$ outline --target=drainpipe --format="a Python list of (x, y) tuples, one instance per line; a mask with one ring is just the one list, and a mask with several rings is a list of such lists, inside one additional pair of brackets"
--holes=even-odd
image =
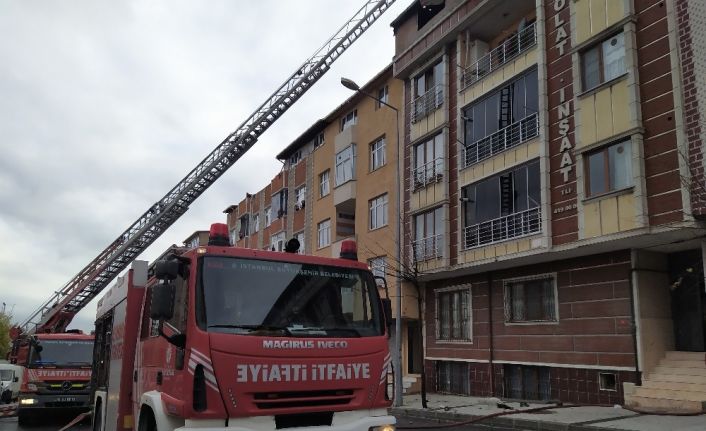
[(631, 318), (631, 330), (633, 338), (633, 343), (635, 355), (636, 382), (636, 386), (641, 386), (642, 383), (640, 367), (640, 359), (638, 341), (637, 326), (636, 303), (635, 293), (634, 289), (638, 286), (637, 279), (637, 274), (638, 268), (636, 268), (637, 255), (638, 251), (632, 248), (631, 253), (631, 266), (629, 280), (628, 278), (629, 283)]
[(494, 366), (493, 362), (494, 356), (494, 348), (493, 343), (494, 339), (493, 320), (493, 306), (492, 283), (492, 272), (488, 272), (487, 277), (487, 285), (489, 308), (489, 364), (490, 374), (489, 378), (491, 389), (490, 387), (490, 392), (491, 396), (495, 396), (494, 373)]

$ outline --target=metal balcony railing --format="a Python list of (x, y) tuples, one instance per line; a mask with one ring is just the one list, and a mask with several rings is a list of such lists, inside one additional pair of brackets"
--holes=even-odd
[(441, 258), (443, 249), (443, 236), (439, 234), (413, 241), (412, 244), (415, 260), (419, 262), (434, 259)]
[(414, 191), (425, 187), (429, 184), (439, 182), (443, 178), (444, 160), (443, 158), (439, 157), (421, 166), (414, 168), (412, 172), (413, 183), (412, 186), (412, 191)]
[(415, 123), (424, 118), (443, 104), (444, 96), (443, 84), (438, 84), (431, 88), (421, 95), (415, 98), (410, 104), (411, 122)]
[(463, 71), (462, 76), (462, 89), (464, 89), (480, 80), (484, 77), (535, 45), (537, 41), (536, 28), (536, 24), (532, 23), (514, 35), (479, 59)]
[(515, 213), (469, 226), (464, 229), (465, 250), (480, 246), (488, 245), (540, 232), (542, 228), (541, 209), (537, 207), (531, 209)]
[(539, 131), (538, 114), (534, 113), (488, 136), (474, 142), (463, 149), (463, 169), (520, 144), (537, 136)]

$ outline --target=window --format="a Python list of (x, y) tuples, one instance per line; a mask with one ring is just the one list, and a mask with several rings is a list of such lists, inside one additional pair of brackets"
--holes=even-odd
[(443, 361), (437, 361), (437, 392), (444, 393), (464, 395), (471, 395), (471, 390), (470, 385), (472, 380), (469, 371), (469, 365), (467, 362)]
[(259, 231), (260, 229), (260, 224), (259, 226), (260, 220), (259, 214), (254, 214), (253, 216), (252, 229), (251, 233), (255, 233)]
[(323, 145), (324, 145), (325, 141), (324, 140), (324, 132), (320, 132), (314, 139), (313, 144), (315, 149)]
[(599, 372), (599, 389), (602, 391), (617, 391), (617, 377), (615, 373)]
[(336, 164), (335, 168), (336, 176), (336, 187), (354, 178), (355, 166), (355, 145), (351, 145), (336, 155)]
[(522, 365), (505, 364), (503, 368), (505, 393), (508, 398), (532, 400), (550, 400), (550, 372), (548, 367), (542, 367)]
[(327, 196), (330, 192), (330, 183), (329, 185), (330, 170), (327, 170), (322, 173), (321, 173), (319, 177), (320, 181), (319, 180), (320, 186), (320, 197), (322, 197)]
[(353, 110), (341, 118), (340, 123), (340, 130), (342, 131), (353, 125), (357, 124), (357, 110)]
[(387, 85), (385, 85), (379, 89), (377, 94), (376, 109), (378, 109), (384, 105), (380, 102), (389, 103), (389, 89)]
[(280, 218), (287, 214), (287, 205), (288, 189), (284, 188), (272, 196), (272, 204), (271, 202), (272, 213), (275, 217)]
[(471, 341), (471, 299), (469, 287), (452, 287), (435, 291), (437, 312), (437, 321), (436, 334), (437, 340), (454, 341)]
[(300, 161), (302, 157), (302, 153), (301, 150), (297, 150), (290, 158), (290, 163), (291, 165), (295, 165)]
[(285, 232), (280, 232), (276, 234), (271, 236), (271, 250), (274, 251), (282, 251), (284, 250), (285, 240)]
[(305, 241), (305, 236), (304, 232), (298, 232), (295, 237), (298, 241), (300, 245), (298, 252), (300, 254), (306, 254)]
[(440, 207), (434, 210), (414, 216), (414, 226), (415, 230), (413, 246), (414, 255), (416, 260), (420, 261), (442, 257), (444, 228), (443, 223), (443, 209)]
[(328, 219), (323, 221), (318, 224), (318, 243), (319, 249), (330, 245), (331, 223), (330, 219)]
[(265, 227), (268, 227), (272, 222), (272, 211), (271, 207), (267, 207), (265, 210)]
[(411, 113), (412, 123), (414, 123), (425, 117), (430, 113), (442, 105), (444, 96), (443, 88), (444, 78), (443, 62), (440, 61), (413, 79), (414, 96)]
[(369, 259), (368, 264), (374, 276), (379, 277), (386, 277), (386, 261), (384, 256), (382, 257), (377, 257)]
[(445, 5), (445, 0), (437, 1), (423, 2), (419, 2), (418, 17), (418, 30), (422, 28), (427, 23), (443, 9)]
[(558, 322), (556, 306), (556, 289), (554, 278), (550, 276), (542, 276), (520, 280), (509, 280), (504, 283), (504, 297), (505, 319), (505, 323), (540, 322)]
[(583, 85), (584, 90), (589, 90), (602, 84), (618, 77), (626, 73), (625, 58), (624, 33), (619, 33), (598, 44), (582, 53), (581, 58), (581, 62)]
[(380, 196), (369, 201), (370, 221), (370, 228), (371, 230), (379, 228), (388, 225), (388, 193)]
[(306, 191), (306, 187), (305, 185), (300, 187), (295, 190), (295, 200), (296, 198), (295, 204), (298, 210), (299, 209), (303, 209), (305, 204)]
[(237, 234), (237, 230), (234, 228), (233, 228), (229, 230), (229, 234), (230, 244), (236, 244), (236, 243), (238, 239)]
[(386, 164), (385, 150), (386, 152), (385, 138), (381, 137), (371, 144), (370, 145), (370, 171), (376, 170)]
[(240, 229), (239, 230), (239, 238), (241, 239), (249, 235), (249, 214), (244, 214), (246, 215), (241, 216), (239, 220)]
[(465, 249), (506, 240), (541, 231), (541, 212), (540, 203), (541, 199), (539, 161), (534, 161), (509, 171), (489, 178), (462, 188), (462, 209), (464, 217), (465, 235)]
[(631, 161), (632, 157), (631, 144), (630, 139), (601, 149), (586, 156), (587, 189), (586, 196), (594, 196), (626, 188), (632, 186), (632, 174)]
[(425, 187), (428, 184), (439, 181), (443, 177), (444, 159), (444, 148), (443, 135), (441, 133), (414, 147), (414, 159), (415, 167), (413, 171), (414, 183), (414, 189)]
[(463, 119), (465, 134), (464, 167), (485, 159), (537, 136), (539, 130), (537, 121), (538, 105), (538, 76), (537, 69), (533, 69), (517, 79), (463, 110)]

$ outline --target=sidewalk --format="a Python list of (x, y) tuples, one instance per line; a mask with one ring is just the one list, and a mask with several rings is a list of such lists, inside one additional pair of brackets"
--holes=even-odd
[[(692, 416), (661, 416), (640, 414), (617, 407), (597, 407), (589, 406), (552, 409), (533, 413), (519, 413), (506, 416), (491, 418), (475, 424), (501, 429), (546, 431), (602, 431), (609, 430), (654, 431), (706, 431), (706, 415)], [(413, 418), (434, 419), (449, 422), (461, 422), (477, 417), (511, 410), (497, 407), (498, 399), (447, 395), (427, 394), (428, 409), (422, 409), (420, 395), (408, 395), (404, 397), (403, 406), (390, 409), (391, 414), (402, 417)], [(508, 406), (518, 410), (525, 410), (545, 406), (547, 404), (531, 403), (526, 407), (520, 407), (519, 402), (502, 402)], [(449, 430), (462, 430), (461, 426)]]

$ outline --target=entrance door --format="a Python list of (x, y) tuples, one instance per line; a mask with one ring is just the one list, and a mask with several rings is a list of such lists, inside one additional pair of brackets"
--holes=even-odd
[(407, 356), (408, 360), (407, 370), (408, 374), (420, 374), (422, 371), (422, 363), (421, 359), (422, 347), (422, 341), (421, 326), (419, 320), (412, 320), (407, 322), (408, 332), (408, 340), (407, 344), (408, 348)]
[(704, 313), (706, 309), (706, 295), (704, 283), (704, 274), (700, 250), (694, 250), (672, 254), (669, 258), (670, 268), (672, 311), (676, 351), (693, 351), (702, 352), (706, 350), (706, 317)]

